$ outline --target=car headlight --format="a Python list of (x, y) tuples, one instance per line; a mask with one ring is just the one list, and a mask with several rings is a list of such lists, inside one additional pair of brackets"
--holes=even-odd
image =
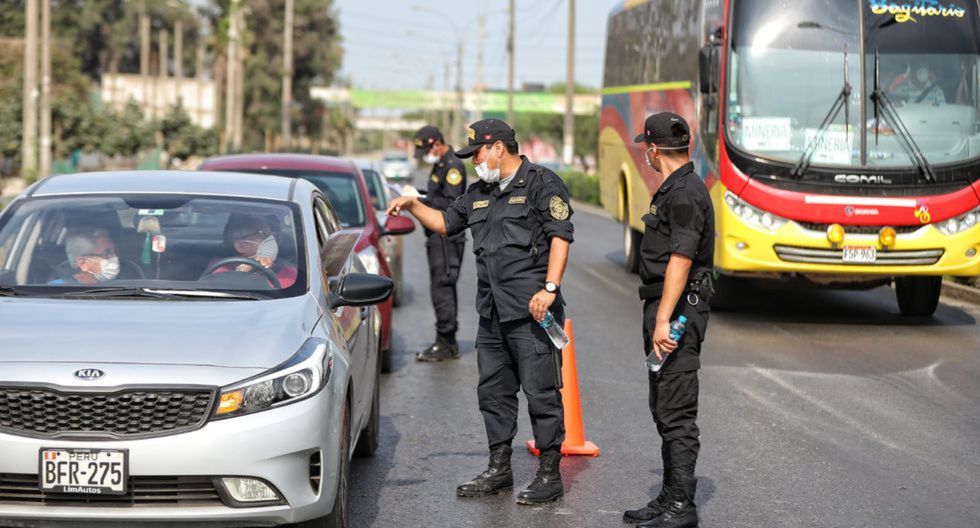
[(381, 270), (380, 262), (377, 251), (373, 246), (369, 246), (356, 253), (361, 260), (367, 272), (371, 274), (380, 274)]
[(332, 369), (334, 356), (333, 344), (319, 338), (312, 338), (307, 340), (297, 353), (283, 364), (253, 378), (222, 388), (220, 392), (219, 403), (214, 412), (213, 419), (219, 419), (243, 415), (270, 409), (304, 400), (318, 393), (327, 384)]
[(787, 219), (759, 209), (749, 204), (730, 191), (726, 191), (724, 199), (727, 206), (739, 217), (752, 226), (775, 232), (787, 223)]
[(980, 220), (980, 206), (970, 211), (956, 217), (945, 220), (936, 224), (937, 228), (945, 235), (953, 235), (971, 228), (975, 226)]

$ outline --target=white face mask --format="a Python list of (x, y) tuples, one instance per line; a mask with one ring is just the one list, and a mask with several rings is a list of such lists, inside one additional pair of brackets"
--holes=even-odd
[(100, 272), (91, 274), (100, 282), (105, 282), (110, 281), (117, 277), (120, 271), (120, 265), (118, 256), (107, 258), (101, 258), (97, 259), (100, 264)]
[(474, 166), (478, 177), (485, 182), (491, 184), (499, 182), (500, 178), (500, 161), (498, 157), (497, 169), (490, 169), (488, 165), (488, 160), (484, 160), (481, 164)]
[(440, 157), (434, 154), (430, 150), (430, 152), (425, 154), (422, 158), (423, 162), (427, 164), (434, 164), (439, 161)]
[(276, 239), (271, 235), (270, 235), (262, 241), (258, 246), (256, 251), (255, 258), (268, 257), (271, 261), (275, 261), (278, 255), (278, 245)]
[(919, 82), (924, 84), (929, 80), (930, 76), (928, 68), (921, 67), (916, 72), (916, 78)]

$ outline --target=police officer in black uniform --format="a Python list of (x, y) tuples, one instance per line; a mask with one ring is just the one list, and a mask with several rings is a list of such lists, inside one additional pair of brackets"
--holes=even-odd
[[(430, 280), (430, 295), (436, 318), (436, 340), (431, 346), (416, 355), (418, 361), (441, 361), (460, 357), (456, 339), (458, 302), (456, 285), (459, 275), (466, 239), (465, 233), (447, 237), (426, 228), (426, 251), (428, 259)], [(446, 143), (439, 129), (433, 126), (424, 126), (416, 132), (414, 139), (416, 148), (415, 157), (433, 165), (427, 184), (427, 194), (424, 201), (430, 207), (442, 211), (466, 191), (466, 170), (462, 161), (456, 156), (453, 148)]]
[[(673, 528), (690, 528), (699, 525), (695, 502), (695, 467), (700, 445), (696, 420), (698, 409), (698, 370), (700, 366), (700, 350), (708, 322), (714, 242), (714, 215), (711, 200), (703, 180), (695, 171), (688, 154), (691, 137), (687, 122), (678, 115), (665, 112), (652, 115), (646, 119), (644, 131), (635, 138), (635, 142), (645, 144), (647, 165), (666, 177), (652, 199), (648, 213), (643, 218), (646, 227), (641, 247), (641, 278), (640, 297), (644, 300), (643, 317), (644, 349), (666, 359), (659, 373), (649, 372), (649, 403), (662, 443), (664, 482), (660, 495), (642, 508), (624, 512), (624, 520), (644, 527)], [(669, 338), (669, 324), (682, 315), (687, 317), (686, 329), (678, 343)]]
[(517, 432), (518, 390), (522, 387), (528, 403), (535, 443), (541, 451), (537, 475), (530, 485), (518, 494), (517, 503), (534, 504), (552, 501), (564, 496), (559, 468), (565, 431), (561, 395), (561, 355), (539, 323), (550, 309), (558, 324), (563, 324), (564, 314), (560, 287), (573, 234), (567, 188), (557, 174), (520, 156), (514, 130), (501, 120), (487, 119), (470, 125), (468, 145), (456, 153), (463, 158), (472, 157), (480, 182), (475, 183), (444, 212), (429, 208), (413, 197), (397, 197), (389, 206), (389, 215), (408, 210), (426, 227), (440, 234), (454, 234), (470, 228), (478, 275), (477, 310), (480, 316), (477, 338), (479, 376), (478, 396), (488, 438), (491, 459), (485, 472), (456, 488), (458, 496), (471, 497), (491, 495), (514, 486), (511, 468), (512, 441)]

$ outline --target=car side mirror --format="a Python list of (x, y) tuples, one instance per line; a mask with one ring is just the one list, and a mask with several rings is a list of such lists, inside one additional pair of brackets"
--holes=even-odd
[(379, 275), (363, 273), (350, 273), (340, 279), (331, 282), (329, 301), (332, 309), (344, 306), (368, 306), (378, 304), (386, 300), (391, 294), (393, 287), (391, 279)]
[(720, 44), (716, 43), (713, 38), (712, 43), (700, 48), (698, 56), (698, 81), (700, 93), (705, 94), (709, 94), (716, 93), (719, 88), (719, 81), (720, 73), (718, 69), (719, 62), (718, 59)]
[(405, 216), (388, 216), (382, 231), (382, 236), (387, 235), (403, 235), (411, 233), (415, 230), (415, 224), (413, 220)]

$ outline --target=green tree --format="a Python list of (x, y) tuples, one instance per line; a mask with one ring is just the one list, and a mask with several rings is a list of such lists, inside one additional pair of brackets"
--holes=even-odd
[(159, 128), (163, 141), (163, 146), (171, 161), (175, 159), (186, 159), (192, 156), (200, 156), (204, 157), (212, 155), (217, 152), (217, 136), (213, 130), (205, 129), (193, 124), (190, 117), (181, 105), (177, 104), (173, 106), (166, 116), (159, 122)]
[(113, 125), (106, 140), (107, 155), (120, 155), (128, 157), (132, 157), (155, 144), (155, 136), (153, 127), (144, 120), (143, 114), (139, 106), (132, 100), (127, 103), (122, 112), (112, 117)]

